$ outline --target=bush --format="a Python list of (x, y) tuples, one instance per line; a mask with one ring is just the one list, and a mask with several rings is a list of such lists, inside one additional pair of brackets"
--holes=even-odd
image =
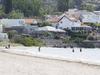
[(8, 18), (13, 19), (17, 19), (24, 18), (24, 14), (22, 13), (18, 10), (13, 10), (13, 11), (9, 13)]
[(64, 38), (63, 40), (63, 44), (64, 42), (66, 44), (71, 42), (70, 38)]
[(80, 38), (81, 38), (85, 40), (87, 38), (88, 34), (87, 33), (83, 31), (78, 31), (80, 32), (72, 32), (70, 36), (72, 37), (70, 38), (77, 38), (75, 37)]
[(45, 44), (40, 40), (35, 38), (29, 37), (19, 37), (13, 40), (15, 41), (13, 42), (23, 44), (25, 46), (41, 46)]
[(83, 39), (81, 38), (75, 38), (74, 43), (78, 43), (78, 44), (83, 42)]
[(8, 38), (11, 39), (18, 33), (16, 30), (12, 30), (7, 33), (8, 34)]
[(41, 25), (41, 27), (47, 26), (51, 26), (52, 25), (48, 22), (43, 22)]
[(22, 43), (24, 46), (33, 46), (33, 42), (32, 38), (25, 37), (25, 38), (21, 40), (23, 40)]

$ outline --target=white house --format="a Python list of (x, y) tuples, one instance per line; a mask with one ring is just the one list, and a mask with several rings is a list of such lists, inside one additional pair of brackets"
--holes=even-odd
[(24, 19), (2, 19), (0, 20), (2, 25), (6, 27), (10, 27), (17, 26), (22, 26), (24, 23)]
[(26, 24), (37, 24), (37, 20), (35, 19), (2, 19), (1, 18), (0, 23), (6, 27), (11, 27), (18, 26), (22, 26)]
[(70, 29), (73, 27), (80, 27), (81, 26), (81, 22), (75, 18), (73, 17), (69, 17), (65, 15), (60, 19), (59, 18), (58, 24), (57, 22), (56, 28), (65, 29), (67, 28)]
[(52, 25), (55, 27), (59, 29), (69, 29), (74, 31), (85, 30), (91, 30), (91, 27), (90, 26), (82, 25), (80, 18), (80, 14), (77, 14), (80, 12), (76, 13), (78, 12), (74, 13), (65, 13), (59, 17), (59, 20), (58, 20), (56, 25)]

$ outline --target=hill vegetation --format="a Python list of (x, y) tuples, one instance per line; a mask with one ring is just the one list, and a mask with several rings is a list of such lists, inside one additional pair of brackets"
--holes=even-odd
[(47, 14), (53, 14), (55, 12), (62, 12), (66, 11), (70, 8), (76, 8), (90, 11), (99, 10), (100, 10), (100, 1), (98, 0), (92, 1), (94, 0), (83, 0), (85, 1), (81, 0), (3, 0), (3, 4), (4, 5), (0, 6), (0, 18), (21, 18), (26, 17), (39, 16), (39, 17), (44, 15)]

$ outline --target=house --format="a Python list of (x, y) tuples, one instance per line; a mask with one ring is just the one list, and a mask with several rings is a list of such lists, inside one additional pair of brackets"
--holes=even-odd
[(38, 23), (36, 19), (25, 19), (25, 24), (33, 25), (37, 25)]
[(100, 11), (88, 12), (90, 11), (84, 10), (80, 10), (74, 9), (70, 9), (66, 12), (64, 13), (68, 15), (73, 15), (74, 17), (78, 19), (83, 23), (100, 23)]
[(0, 21), (3, 26), (7, 28), (8, 27), (19, 26), (23, 26), (25, 24), (24, 19), (1, 19)]
[(91, 26), (83, 25), (80, 18), (81, 15), (79, 11), (77, 10), (73, 10), (75, 11), (69, 10), (71, 11), (66, 12), (60, 16), (58, 16), (60, 17), (55, 20), (53, 20), (54, 18), (51, 20), (55, 21), (55, 24), (51, 25), (59, 29), (69, 29), (74, 31), (85, 30), (89, 30), (89, 31), (93, 28), (89, 27)]
[(71, 29), (73, 27), (80, 27), (81, 25), (80, 19), (79, 21), (77, 18), (76, 18), (72, 16), (67, 16), (69, 15), (64, 14), (59, 20), (57, 24), (56, 23), (56, 28), (64, 29), (68, 29), (66, 28)]
[(83, 23), (99, 23), (99, 19), (100, 20), (98, 15), (93, 12), (83, 11), (80, 12), (81, 16), (80, 16)]
[(24, 26), (25, 24), (30, 25), (37, 25), (37, 20), (35, 19), (2, 19), (0, 20), (1, 24), (5, 25), (3, 26), (7, 28), (8, 27), (20, 26)]
[(55, 15), (51, 16), (46, 17), (46, 22), (47, 22), (54, 26), (58, 23), (59, 19), (59, 16)]

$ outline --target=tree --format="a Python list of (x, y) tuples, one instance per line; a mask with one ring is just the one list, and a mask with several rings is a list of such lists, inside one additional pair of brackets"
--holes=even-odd
[(6, 17), (6, 14), (5, 14), (3, 9), (0, 9), (0, 18)]
[(58, 10), (62, 12), (67, 11), (69, 8), (69, 0), (58, 0)]
[(84, 0), (74, 0), (75, 2), (75, 7), (79, 9), (80, 9), (81, 4), (82, 6), (82, 1)]
[(42, 43), (44, 42), (40, 40), (35, 38), (29, 37), (24, 37), (20, 36), (22, 37), (18, 37), (15, 39), (14, 40), (15, 43), (23, 44), (25, 46), (41, 46), (46, 44)]
[(75, 6), (75, 1), (73, 0), (58, 0), (58, 5), (57, 6), (59, 11), (61, 12), (68, 11), (69, 8), (74, 8)]
[(16, 30), (12, 30), (8, 32), (8, 38), (11, 39), (17, 34), (17, 31)]
[(12, 10), (12, 0), (4, 0), (4, 5), (5, 13), (7, 14), (11, 12)]
[(52, 25), (48, 22), (42, 22), (41, 27), (47, 26), (51, 26)]
[(80, 8), (80, 9), (84, 10), (93, 11), (95, 10), (95, 6), (94, 6), (91, 4), (82, 4)]
[(33, 15), (37, 16), (42, 14), (40, 14), (41, 10), (41, 1), (39, 0), (32, 0), (33, 5), (32, 3), (33, 7)]
[(24, 14), (22, 13), (18, 10), (13, 10), (13, 11), (9, 13), (8, 18), (13, 19), (17, 19), (24, 18)]
[(68, 3), (69, 7), (68, 5), (69, 8), (74, 8), (75, 6), (75, 0), (69, 0), (69, 5)]
[(39, 16), (41, 11), (41, 1), (39, 0), (13, 0), (13, 9), (15, 10), (19, 10), (24, 13), (24, 15), (28, 17), (35, 16)]

